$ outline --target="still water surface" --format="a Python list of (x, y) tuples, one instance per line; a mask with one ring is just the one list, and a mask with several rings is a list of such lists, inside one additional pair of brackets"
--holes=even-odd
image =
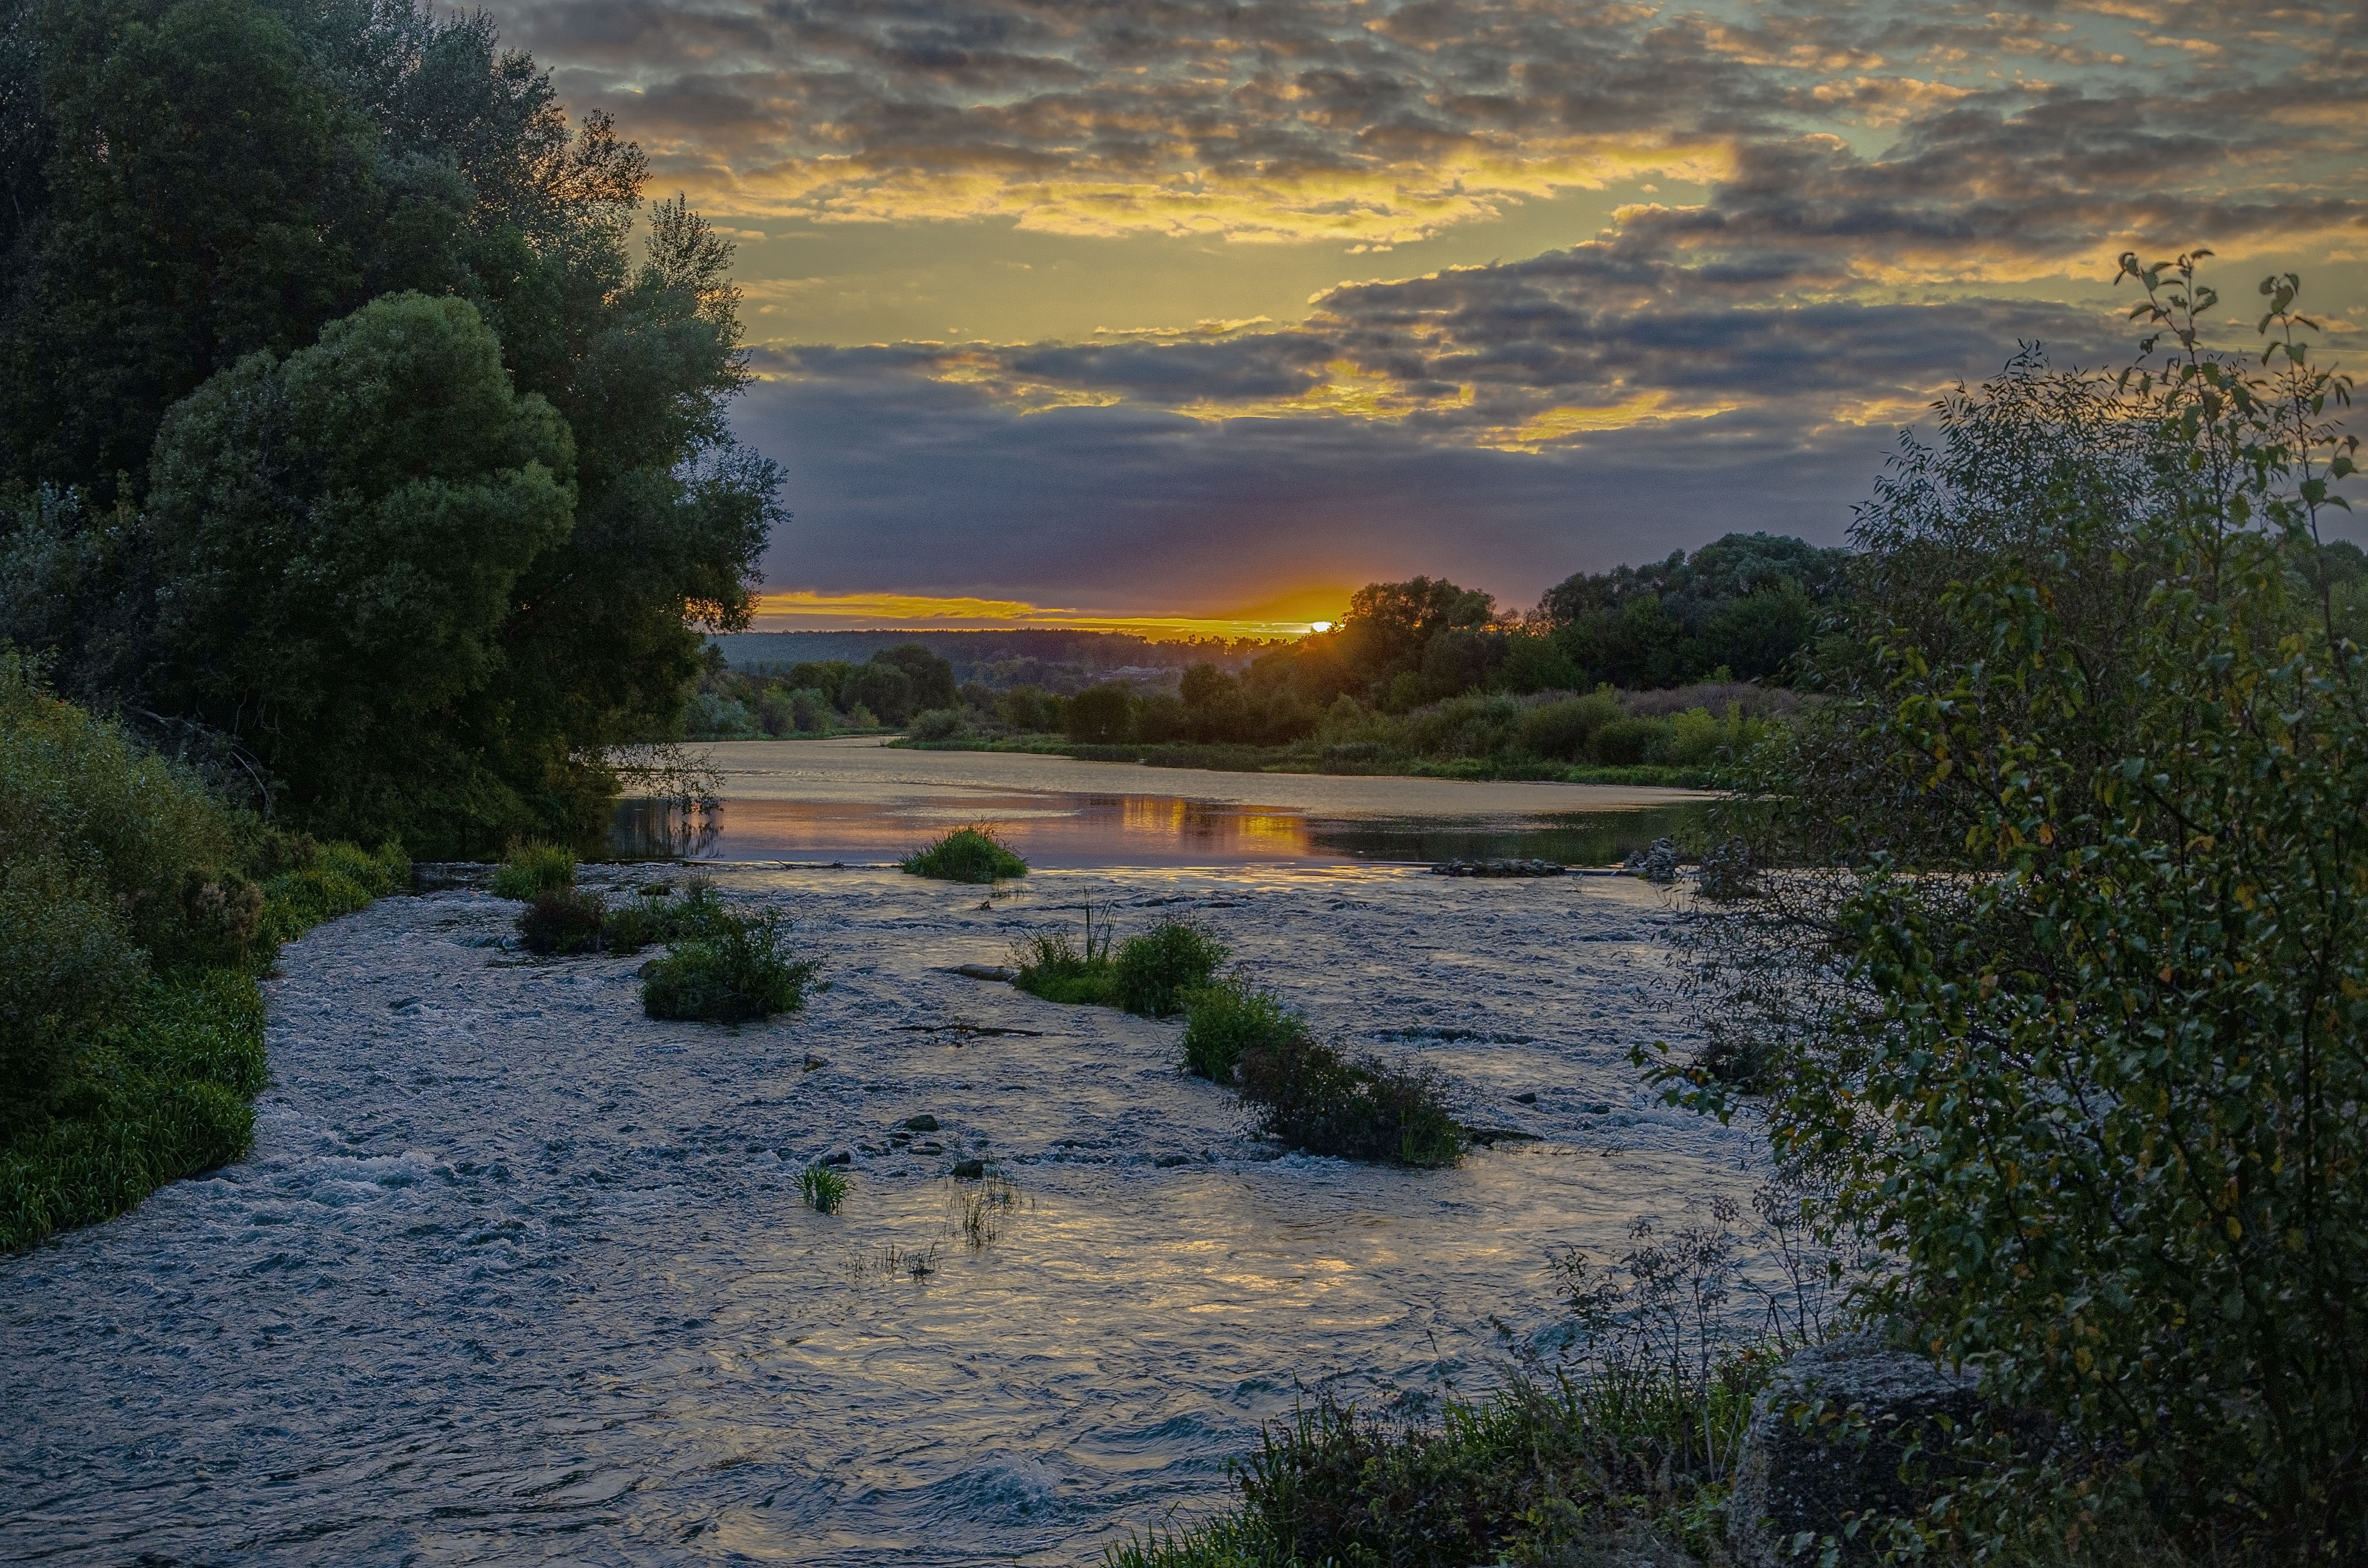
[[(272, 1070), (250, 1160), (160, 1193), (133, 1214), (0, 1263), (0, 1325), (11, 1359), (0, 1419), (0, 1559), (63, 1563), (1090, 1562), (1113, 1538), (1214, 1506), (1258, 1426), (1319, 1385), (1417, 1409), (1450, 1386), (1485, 1387), (1509, 1345), (1554, 1351), (1564, 1327), (1544, 1263), (1556, 1247), (1616, 1248), (1635, 1216), (1675, 1218), (1754, 1181), (1755, 1140), (1656, 1107), (1626, 1061), (1632, 1045), (1690, 1039), (1668, 984), (1672, 908), (1656, 890), (1615, 878), (1479, 883), (1343, 859), (1242, 858), (1227, 865), (1042, 871), (994, 898), (871, 868), (723, 867), (726, 892), (786, 909), (831, 985), (798, 1015), (738, 1031), (643, 1018), (631, 960), (529, 960), (499, 946), (516, 907), (463, 888), (388, 901), (290, 945), (269, 991)], [(1095, 903), (1126, 928), (1187, 911), (1213, 925), (1255, 972), (1343, 1040), (1440, 1068), (1469, 1120), (1535, 1133), (1439, 1173), (1392, 1172), (1284, 1155), (1250, 1134), (1230, 1093), (1177, 1074), (1178, 1026), (1050, 1004), (949, 972)], [(967, 1153), (996, 1159), (1025, 1197), (991, 1245), (969, 1246), (952, 1221), (951, 1163)], [(826, 1217), (800, 1206), (795, 1173), (834, 1151), (851, 1157), (845, 1211)], [(936, 1256), (925, 1279), (878, 1267), (888, 1246)], [(588, 874), (610, 887), (674, 874), (646, 866)], [(941, 1130), (896, 1139), (922, 1113)]]
[(865, 740), (728, 743), (703, 748), (723, 779), (721, 808), (686, 819), (657, 801), (630, 801), (619, 813), (615, 844), (621, 854), (747, 860), (889, 861), (962, 824), (988, 824), (1034, 866), (1060, 868), (1538, 858), (1582, 867), (1614, 863), (1657, 837), (1699, 828), (1711, 797), (1696, 791), (1649, 788), (1471, 782), (1403, 778), (1226, 773), (1013, 754), (908, 751)]

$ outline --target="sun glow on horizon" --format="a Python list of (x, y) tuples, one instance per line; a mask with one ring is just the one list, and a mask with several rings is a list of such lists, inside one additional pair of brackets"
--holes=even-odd
[(1294, 638), (1330, 629), (1333, 621), (1291, 612), (1347, 596), (1327, 588), (1291, 595), (1226, 614), (1140, 614), (1042, 606), (1023, 601), (973, 597), (879, 593), (826, 594), (810, 590), (768, 591), (758, 594), (750, 630), (760, 631), (884, 630), (1064, 630), (1127, 632), (1156, 640), (1197, 637), (1269, 639)]

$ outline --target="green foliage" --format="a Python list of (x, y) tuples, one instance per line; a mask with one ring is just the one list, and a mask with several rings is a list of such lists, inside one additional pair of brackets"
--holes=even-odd
[(778, 665), (748, 674), (729, 668), (719, 652), (710, 648), (704, 671), (687, 700), (682, 722), (692, 739), (724, 740), (910, 725), (920, 738), (942, 741), (959, 732), (964, 722), (951, 664), (917, 642), (880, 651), (860, 665), (838, 660), (798, 664), (779, 674)]
[(1121, 943), (1110, 966), (1117, 1004), (1129, 1012), (1163, 1019), (1183, 1009), (1188, 993), (1207, 985), (1229, 953), (1226, 946), (1202, 926), (1188, 918), (1171, 917)]
[(606, 946), (604, 926), (605, 904), (599, 894), (557, 888), (536, 893), (518, 918), (517, 926), (524, 948), (535, 953), (563, 955)]
[(1664, 562), (1571, 577), (1544, 595), (1535, 619), (1570, 662), (1595, 679), (1631, 688), (1665, 687), (1706, 679), (1787, 679), (1792, 661), (1812, 643), (1820, 622), (1847, 590), (1848, 551), (1812, 547), (1798, 540), (1764, 534), (1729, 534), (1689, 556), (1679, 551)]
[(637, 212), (645, 163), (598, 113), (572, 127), (530, 60), (503, 49), (484, 15), (439, 20), (421, 6), (289, 6), (255, 0), (102, 0), (17, 6), (6, 107), (9, 201), (0, 222), (12, 285), (0, 298), (0, 630), (58, 658), (65, 689), (141, 721), (279, 818), (359, 838), (472, 854), (522, 832), (597, 833), (618, 783), (601, 756), (670, 732), (707, 627), (738, 626), (775, 506), (778, 471), (732, 440), (723, 410), (744, 379), (729, 244), (677, 200)]
[(1085, 744), (1117, 742), (1131, 737), (1135, 702), (1131, 687), (1116, 682), (1090, 687), (1071, 699), (1064, 706), (1064, 722), (1068, 738)]
[(1097, 943), (1088, 910), (1082, 949), (1064, 932), (1033, 932), (1019, 942), (1015, 956), (1013, 985), (1020, 991), (1063, 1005), (1119, 1006), (1117, 983), (1110, 954), (1110, 937), (1106, 932)]
[(802, 1169), (797, 1183), (802, 1197), (808, 1206), (821, 1213), (835, 1213), (839, 1211), (848, 1186), (847, 1179), (837, 1169), (825, 1165), (814, 1165)]
[(543, 892), (572, 889), (575, 883), (576, 863), (574, 855), (565, 847), (537, 840), (516, 842), (507, 850), (493, 877), (490, 890), (500, 898), (525, 901)]
[(973, 825), (953, 830), (925, 848), (913, 852), (899, 863), (907, 874), (963, 883), (988, 884), (1003, 878), (1024, 876), (1029, 869), (1025, 860), (1005, 846), (989, 826)]
[(1258, 1110), (1261, 1130), (1311, 1153), (1419, 1167), (1451, 1166), (1461, 1159), (1464, 1134), (1447, 1108), (1436, 1075), (1425, 1070), (1402, 1068), (1375, 1058), (1354, 1061), (1302, 1028), (1281, 1030), (1246, 1050), (1238, 1063), (1241, 1096)]
[(1184, 993), (1187, 1025), (1182, 1043), (1186, 1071), (1224, 1085), (1235, 1084), (1242, 1057), (1252, 1049), (1274, 1049), (1291, 1036), (1306, 1034), (1305, 1021), (1289, 1011), (1272, 993), (1254, 987), (1246, 977), (1236, 972)]
[(643, 1004), (650, 1017), (731, 1023), (759, 1019), (800, 1007), (817, 965), (790, 956), (787, 922), (773, 911), (746, 916), (718, 908), (695, 935), (671, 943), (666, 955), (643, 966)]
[[(1824, 1184), (1826, 1224), (1887, 1255), (1873, 1302), (1915, 1324), (1935, 1355), (1979, 1367), (1998, 1397), (2060, 1416), (2066, 1437), (2052, 1455), (1982, 1453), (1976, 1477), (1907, 1529), (1922, 1549), (2010, 1552), (2116, 1504), (2150, 1512), (2176, 1534), (2268, 1561), (2342, 1560), (2368, 1532), (2368, 660), (2340, 622), (2317, 525), (2355, 449), (2330, 419), (2349, 384), (2308, 362), (2290, 278), (2268, 280), (2265, 369), (2202, 354), (2193, 324), (2213, 298), (2181, 265), (2135, 271), (2149, 296), (2141, 312), (2180, 344), (2164, 365), (2123, 380), (2055, 374), (2028, 354), (1998, 381), (1943, 404), (1940, 449), (1912, 448), (1861, 519), (1869, 603), (1885, 613), (1828, 667), (1839, 711), (1764, 760), (1761, 861), (1809, 867), (1712, 926), (1708, 972), (1726, 1010), (1782, 1043), (1763, 1113), (1779, 1154)], [(1679, 1097), (1723, 1111), (1727, 1094), (1702, 1070), (1671, 1074)]]
[(1542, 757), (1568, 762), (1588, 757), (1591, 742), (1599, 732), (1623, 716), (1616, 695), (1605, 689), (1587, 696), (1552, 701), (1531, 708), (1520, 717), (1520, 738), (1523, 749)]
[[(1550, 1380), (1519, 1377), (1483, 1399), (1448, 1398), (1434, 1426), (1383, 1418), (1325, 1396), (1261, 1432), (1258, 1449), (1239, 1465), (1240, 1504), (1183, 1534), (1136, 1540), (1108, 1552), (1110, 1568), (1292, 1568), (1305, 1563), (1525, 1564), (1679, 1561), (1683, 1547), (1702, 1551), (1719, 1538), (1726, 1476), (1702, 1458), (1702, 1405), (1670, 1390), (1666, 1375), (1623, 1368)], [(1773, 1363), (1762, 1356), (1722, 1355), (1713, 1371), (1709, 1430), (1730, 1454)]]
[(249, 1098), (266, 1084), (261, 996), (253, 977), (282, 940), (318, 918), (316, 883), (335, 883), (336, 914), (408, 881), (409, 867), (394, 848), (379, 855), (275, 832), (222, 808), (188, 774), (139, 747), (119, 729), (49, 695), (13, 650), (0, 648), (0, 965), (9, 981), (0, 991), (0, 1252), (33, 1245), (58, 1228), (97, 1222), (130, 1209), (158, 1185), (240, 1156), (251, 1137)]

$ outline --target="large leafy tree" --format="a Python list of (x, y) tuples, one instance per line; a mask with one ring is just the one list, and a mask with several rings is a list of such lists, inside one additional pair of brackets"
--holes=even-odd
[[(723, 409), (745, 378), (728, 246), (677, 200), (650, 209), (639, 260), (632, 243), (645, 171), (640, 153), (598, 115), (571, 125), (544, 74), (478, 17), (439, 22), (410, 0), (0, 0), (0, 556), (11, 568), (0, 608), (6, 635), (54, 652), (64, 690), (275, 775), (279, 809), (358, 832), (397, 827), (424, 846), (480, 846), (527, 827), (590, 833), (615, 782), (599, 759), (614, 745), (665, 736), (698, 664), (697, 625), (736, 626), (775, 507), (776, 469), (732, 441)], [(313, 369), (268, 371), (252, 355), (287, 362), (343, 322), (341, 356), (400, 316), (357, 317), (370, 301), (401, 293), (466, 305), (494, 344), (515, 408), (543, 407), (573, 452), (564, 527), (533, 511), (535, 548), (500, 569), (507, 602), (451, 664), (455, 619), (415, 627), (420, 657), (349, 669), (223, 645), (225, 621), (166, 606), (181, 572), (227, 537), (192, 520), (229, 517), (162, 472), (212, 474), (261, 426), (227, 412), (238, 395), (281, 400), (276, 419), (324, 418)], [(385, 722), (435, 733), (444, 744), (410, 752), (422, 777), (393, 770), (359, 794), (272, 744), (220, 681), (269, 663), (277, 714), (339, 712), (355, 735)], [(300, 515), (328, 528), (319, 496), (299, 494), (269, 516), (283, 544)], [(421, 478), (445, 459), (382, 446), (378, 460)], [(428, 421), (397, 420), (384, 440), (434, 440)]]

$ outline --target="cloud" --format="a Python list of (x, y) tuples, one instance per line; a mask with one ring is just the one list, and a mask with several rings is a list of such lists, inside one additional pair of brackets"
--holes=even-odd
[[(668, 177), (724, 214), (831, 221), (996, 219), (1047, 233), (1202, 234), (1248, 241), (1398, 244), (1503, 213), (1510, 203), (1645, 178), (1748, 185), (1770, 173), (1770, 153), (1826, 133), (1854, 148), (1857, 174), (1936, 206), (1969, 195), (1976, 220), (2012, 215), (2015, 190), (2038, 192), (2040, 222), (1983, 226), (1981, 254), (2025, 267), (2063, 263), (2072, 219), (2099, 233), (2248, 208), (2221, 195), (2232, 183), (2280, 186), (2277, 222), (2342, 222), (2364, 137), (2357, 17), (2284, 6), (2120, 4), (2003, 8), (1886, 0), (1803, 11), (1581, 0), (1308, 0), (1253, 8), (1218, 0), (1047, 5), (1029, 0), (507, 0), (496, 15), (560, 74), (571, 98), (615, 109)], [(2320, 128), (2307, 147), (2265, 131), (2275, 116)], [(1897, 266), (1946, 274), (1946, 257), (1907, 246)], [(1870, 131), (1901, 136), (1892, 153), (1861, 143)]]

